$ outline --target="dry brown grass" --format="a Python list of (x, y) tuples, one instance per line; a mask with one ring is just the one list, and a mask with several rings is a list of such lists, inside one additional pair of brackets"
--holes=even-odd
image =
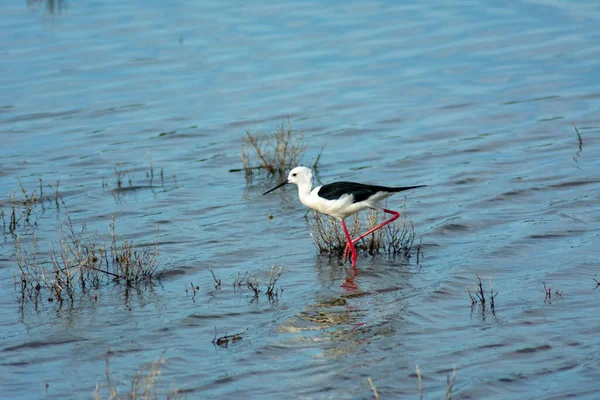
[[(468, 294), (471, 301), (472, 311), (475, 306), (479, 304), (481, 308), (482, 316), (485, 320), (486, 303), (487, 304), (484, 288), (482, 280), (478, 274), (476, 274), (477, 282), (474, 296), (471, 292), (470, 287), (467, 287)], [(489, 308), (492, 314), (495, 316), (495, 300), (499, 292), (495, 291), (491, 277), (489, 277), (489, 293), (488, 297), (489, 303)]]
[(19, 187), (13, 191), (8, 202), (0, 201), (0, 217), (4, 234), (9, 233), (14, 236), (23, 231), (35, 229), (39, 219), (46, 209), (53, 206), (57, 209), (60, 209), (60, 204), (59, 181), (56, 182), (54, 186), (48, 185), (53, 192), (53, 196), (51, 195), (44, 196), (44, 188), (42, 179), (39, 179), (39, 189), (27, 190), (18, 178)]
[[(106, 366), (105, 371), (106, 385), (97, 384), (94, 393), (94, 400), (100, 400), (106, 398), (109, 400), (118, 400), (122, 399), (133, 400), (153, 400), (161, 398), (169, 400), (180, 399), (185, 398), (182, 389), (173, 389), (163, 395), (157, 387), (158, 380), (161, 374), (161, 368), (165, 361), (162, 355), (147, 368), (143, 367), (134, 373), (134, 375), (129, 384), (129, 388), (119, 394), (118, 385), (115, 385), (114, 380), (111, 376), (109, 360), (110, 351), (106, 357)], [(107, 397), (101, 396), (104, 387), (106, 387)]]
[[(240, 293), (244, 287), (250, 290), (253, 294), (251, 302), (258, 301), (263, 290), (261, 288), (259, 277), (254, 274), (250, 274), (247, 272), (242, 275), (239, 271), (233, 283), (233, 290)], [(276, 287), (277, 283), (283, 271), (283, 265), (278, 266), (272, 265), (269, 271), (268, 280), (266, 284), (264, 293), (267, 299), (271, 303), (275, 303), (279, 298), (283, 291), (282, 287)], [(220, 291), (221, 285), (221, 280), (217, 278), (212, 268), (209, 268), (215, 283), (215, 289)]]
[[(249, 131), (246, 132), (246, 137), (242, 145), (241, 156), (243, 167), (247, 180), (251, 179), (254, 175), (256, 171), (264, 171), (271, 176), (284, 176), (293, 168), (300, 165), (305, 153), (306, 147), (304, 144), (304, 139), (301, 133), (292, 131), (291, 125), (288, 119), (287, 129), (283, 122), (277, 131), (266, 135), (254, 134)], [(316, 170), (321, 155), (320, 152), (312, 166)]]
[[(452, 375), (447, 375), (446, 389), (445, 398), (447, 400), (451, 400), (453, 395), (453, 390), (456, 380), (456, 366), (453, 366), (452, 371)], [(424, 391), (423, 382), (421, 371), (418, 364), (416, 364), (415, 367), (418, 381), (419, 397), (420, 400), (423, 399), (423, 395)]]
[(19, 274), (14, 283), (21, 293), (22, 300), (33, 300), (36, 307), (39, 300), (45, 298), (49, 301), (57, 301), (60, 306), (66, 300), (74, 301), (77, 293), (84, 293), (91, 288), (97, 288), (106, 283), (123, 284), (129, 286), (137, 285), (141, 283), (149, 283), (161, 273), (159, 266), (160, 260), (157, 245), (138, 248), (134, 243), (123, 238), (116, 233), (116, 222), (113, 214), (108, 233), (101, 238), (96, 234), (88, 234), (84, 225), (77, 226), (73, 221), (66, 205), (62, 202), (64, 217), (60, 222), (58, 237), (46, 252), (39, 254), (37, 238), (34, 233), (31, 247), (24, 248), (19, 237), (15, 237), (15, 253)]
[[(381, 252), (391, 255), (403, 255), (409, 258), (415, 237), (413, 224), (406, 211), (406, 204), (404, 204), (399, 218), (381, 229), (374, 232), (355, 244), (356, 251), (365, 251), (372, 256)], [(339, 221), (334, 218), (324, 216), (313, 210), (313, 219), (309, 224), (315, 245), (320, 253), (327, 253), (336, 252), (343, 254), (347, 241)], [(363, 213), (355, 214), (346, 221), (350, 235), (354, 238), (385, 221), (386, 216), (381, 212), (374, 209)]]

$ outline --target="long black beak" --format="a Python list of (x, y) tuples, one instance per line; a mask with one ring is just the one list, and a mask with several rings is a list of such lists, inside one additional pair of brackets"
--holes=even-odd
[(285, 181), (272, 189), (262, 194), (265, 195), (285, 185), (289, 183), (287, 180)]

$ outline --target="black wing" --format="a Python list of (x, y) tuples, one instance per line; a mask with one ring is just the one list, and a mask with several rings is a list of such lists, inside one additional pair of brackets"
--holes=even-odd
[(427, 186), (423, 185), (406, 187), (389, 187), (372, 185), (350, 182), (337, 182), (329, 184), (323, 185), (320, 189), (318, 193), (319, 196), (328, 200), (336, 200), (346, 194), (353, 195), (353, 201), (354, 203), (366, 200), (373, 195), (379, 192), (386, 192), (391, 193)]

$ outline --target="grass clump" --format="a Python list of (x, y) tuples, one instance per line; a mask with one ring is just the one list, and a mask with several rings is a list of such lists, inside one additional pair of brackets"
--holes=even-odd
[(22, 300), (29, 299), (37, 305), (40, 298), (47, 298), (50, 302), (57, 301), (60, 307), (65, 300), (74, 301), (78, 293), (84, 293), (91, 288), (97, 288), (110, 282), (130, 286), (151, 282), (153, 278), (158, 278), (161, 272), (159, 268), (160, 260), (157, 245), (138, 248), (133, 242), (124, 239), (115, 233), (116, 225), (114, 214), (107, 234), (101, 239), (96, 235), (88, 234), (84, 225), (77, 227), (63, 201), (65, 220), (61, 221), (57, 239), (45, 253), (40, 256), (38, 252), (37, 236), (34, 234), (31, 248), (25, 248), (18, 237), (15, 241), (15, 253), (19, 274), (15, 279), (15, 285), (19, 288)]
[[(254, 134), (249, 131), (246, 132), (246, 136), (242, 145), (241, 156), (243, 167), (247, 180), (251, 179), (254, 175), (256, 171), (265, 171), (271, 176), (283, 176), (296, 166), (300, 165), (305, 153), (306, 147), (304, 143), (303, 135), (297, 132), (293, 132), (289, 120), (286, 128), (283, 122), (275, 132), (266, 135)], [(321, 154), (319, 153), (311, 168), (316, 169)], [(229, 172), (234, 172), (241, 171), (240, 169), (233, 169)]]
[[(367, 236), (355, 244), (355, 249), (373, 255), (383, 252), (389, 255), (402, 255), (410, 258), (410, 253), (415, 238), (414, 227), (411, 219), (407, 215), (406, 205), (405, 203), (398, 219)], [(332, 217), (324, 216), (313, 210), (313, 219), (309, 224), (315, 245), (320, 254), (335, 252), (343, 254), (347, 241), (339, 221)], [(385, 221), (385, 215), (380, 211), (372, 209), (365, 213), (357, 213), (347, 220), (350, 235), (354, 238)]]
[[(159, 172), (154, 165), (151, 155), (148, 152), (149, 166), (145, 173), (145, 177), (147, 181), (147, 184), (134, 183), (134, 172), (140, 172), (139, 168), (125, 169), (125, 163), (117, 163), (114, 167), (114, 178), (115, 186), (112, 190), (118, 193), (125, 192), (130, 190), (145, 189), (152, 189), (157, 187), (155, 180), (160, 176), (160, 187), (165, 188), (165, 172), (164, 167), (160, 167)], [(102, 178), (102, 188), (110, 189), (110, 182)], [(176, 171), (174, 169), (172, 177), (176, 185)]]
[[(244, 289), (248, 289), (252, 294), (251, 303), (259, 301), (262, 292), (269, 303), (273, 304), (278, 301), (283, 292), (283, 288), (276, 285), (283, 272), (283, 265), (277, 266), (271, 265), (266, 282), (262, 287), (260, 278), (256, 275), (247, 271), (243, 275), (239, 271), (232, 284), (234, 292), (240, 293), (244, 292)], [(221, 291), (222, 281), (216, 275), (213, 268), (209, 267), (208, 269), (211, 274), (214, 284), (215, 291)], [(191, 291), (186, 285), (185, 290), (187, 296), (192, 295), (193, 301), (200, 287), (190, 282)]]
[[(114, 379), (111, 376), (109, 360), (110, 351), (106, 357), (106, 362), (105, 375), (106, 379), (107, 399), (112, 400), (118, 400), (122, 399), (133, 400), (153, 400), (161, 398), (168, 400), (180, 399), (184, 398), (182, 389), (172, 389), (167, 393), (162, 395), (158, 389), (157, 385), (161, 372), (161, 368), (165, 361), (162, 355), (155, 361), (151, 363), (149, 368), (143, 367), (135, 372), (127, 390), (123, 393), (119, 394), (118, 386), (113, 383)], [(94, 393), (94, 400), (102, 400), (101, 393), (103, 385), (97, 383)]]
[(495, 317), (495, 299), (500, 292), (495, 291), (491, 277), (489, 277), (489, 290), (488, 301), (486, 298), (482, 280), (478, 274), (476, 274), (477, 282), (474, 296), (471, 292), (470, 287), (467, 287), (468, 294), (471, 301), (471, 310), (473, 310), (476, 305), (480, 305), (482, 314), (482, 318), (485, 319), (485, 312), (488, 306), (491, 312)]
[[(54, 196), (48, 195), (44, 197), (44, 186), (41, 177), (39, 180), (39, 189), (27, 190), (18, 178), (19, 186), (10, 196), (10, 201), (6, 202), (0, 201), (0, 217), (4, 234), (8, 232), (15, 237), (19, 231), (35, 228), (42, 214), (46, 211), (46, 207), (51, 207), (53, 202), (56, 209), (60, 209), (59, 199), (60, 199), (59, 187), (60, 181), (56, 182), (54, 188), (52, 185), (48, 185), (53, 191)], [(41, 208), (41, 212), (35, 211)]]

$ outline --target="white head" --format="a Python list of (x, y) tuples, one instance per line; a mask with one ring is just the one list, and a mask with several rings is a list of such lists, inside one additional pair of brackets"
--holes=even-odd
[(291, 183), (295, 184), (299, 186), (312, 185), (312, 173), (310, 169), (306, 167), (300, 166), (291, 170), (288, 176), (287, 183)]
[(290, 183), (298, 185), (300, 192), (310, 192), (312, 185), (312, 173), (310, 169), (306, 167), (300, 166), (291, 170), (288, 176), (287, 180), (282, 183), (274, 188), (264, 193), (265, 194), (269, 193), (285, 185)]

